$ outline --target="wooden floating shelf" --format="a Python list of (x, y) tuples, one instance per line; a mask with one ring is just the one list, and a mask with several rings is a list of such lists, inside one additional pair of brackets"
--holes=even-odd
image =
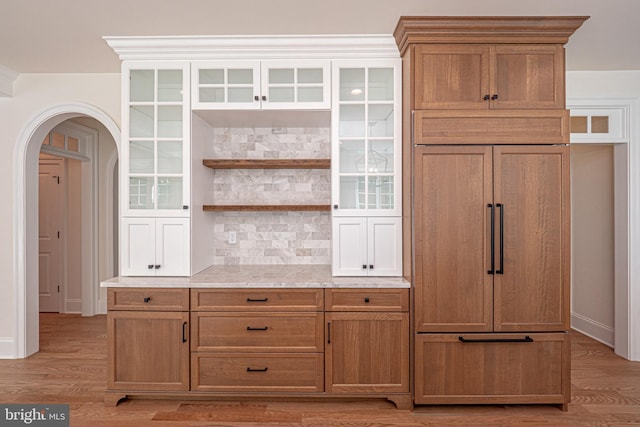
[(280, 212), (287, 211), (330, 211), (331, 207), (330, 205), (203, 205), (203, 211), (208, 212), (235, 211), (262, 211), (266, 212), (271, 211), (275, 212), (276, 211)]
[(203, 165), (213, 169), (330, 169), (330, 159), (203, 159)]

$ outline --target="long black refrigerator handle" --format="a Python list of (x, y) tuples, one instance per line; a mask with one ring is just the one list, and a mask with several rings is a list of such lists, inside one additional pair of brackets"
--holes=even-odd
[(494, 208), (493, 204), (488, 204), (487, 207), (490, 208), (490, 265), (490, 269), (487, 273), (493, 275), (495, 271), (495, 241), (494, 237), (495, 233), (494, 229), (495, 217)]
[(495, 206), (500, 209), (500, 223), (499, 227), (500, 237), (499, 246), (500, 254), (499, 258), (500, 260), (500, 269), (496, 270), (496, 274), (504, 274), (504, 205), (499, 203)]

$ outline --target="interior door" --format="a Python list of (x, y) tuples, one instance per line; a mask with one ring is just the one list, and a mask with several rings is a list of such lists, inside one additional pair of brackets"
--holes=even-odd
[(63, 215), (63, 193), (61, 188), (60, 179), (64, 167), (62, 159), (41, 159), (39, 163), (39, 267), (39, 311), (44, 312), (60, 312), (61, 305), (60, 300), (60, 288), (62, 284), (62, 264), (63, 260), (61, 238)]
[(492, 198), (492, 148), (488, 146), (420, 146), (415, 149), (415, 225), (415, 318), (416, 332), (476, 332), (492, 330), (493, 276), (490, 263), (490, 226)]
[(494, 275), (494, 331), (561, 331), (569, 328), (569, 257), (570, 231), (569, 190), (570, 186), (569, 161), (569, 146), (495, 146), (494, 151), (494, 194), (496, 206), (496, 227), (502, 231), (497, 233), (496, 252), (498, 274)]

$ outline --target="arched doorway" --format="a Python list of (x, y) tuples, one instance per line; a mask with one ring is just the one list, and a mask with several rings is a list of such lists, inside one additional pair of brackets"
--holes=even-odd
[(15, 210), (14, 223), (14, 248), (15, 258), (14, 263), (15, 279), (14, 286), (14, 306), (16, 310), (16, 344), (15, 357), (23, 358), (38, 351), (39, 342), (38, 309), (39, 282), (38, 273), (38, 191), (38, 159), (42, 142), (47, 134), (56, 126), (67, 120), (82, 117), (90, 117), (102, 124), (107, 130), (116, 144), (116, 151), (120, 151), (120, 132), (114, 120), (102, 111), (88, 104), (76, 103), (69, 103), (48, 108), (29, 121), (19, 136), (14, 161), (16, 166), (15, 170), (14, 201)]

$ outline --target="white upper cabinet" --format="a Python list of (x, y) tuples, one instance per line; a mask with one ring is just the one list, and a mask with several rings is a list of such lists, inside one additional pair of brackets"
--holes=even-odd
[(337, 61), (333, 63), (332, 154), (332, 200), (334, 216), (400, 216), (401, 121), (400, 86), (400, 62), (395, 60), (370, 60), (354, 62)]
[(124, 63), (123, 68), (123, 75), (127, 76), (123, 81), (123, 122), (122, 126), (123, 140), (121, 163), (122, 214), (126, 216), (148, 216), (152, 215), (173, 216), (189, 216), (190, 184), (190, 146), (189, 67), (188, 63)]
[(232, 61), (219, 60), (214, 61), (193, 61), (192, 66), (192, 80), (193, 84), (192, 109), (199, 110), (284, 109), (327, 109), (331, 108), (330, 91), (330, 61), (320, 60)]

